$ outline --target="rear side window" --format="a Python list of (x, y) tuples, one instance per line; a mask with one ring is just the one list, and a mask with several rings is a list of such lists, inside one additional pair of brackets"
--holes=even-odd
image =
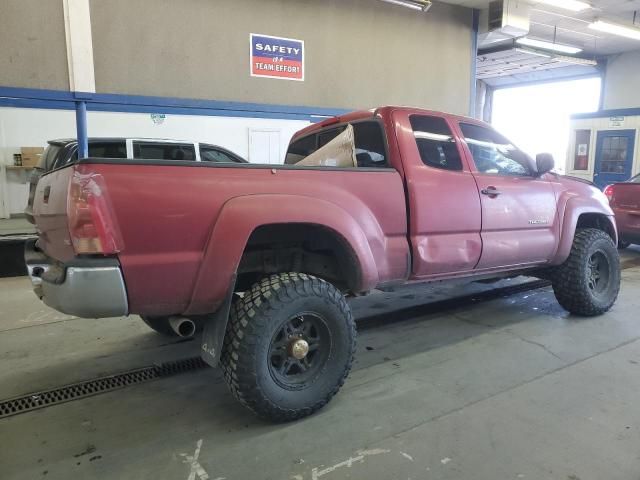
[(629, 182), (636, 183), (640, 183), (640, 174), (633, 177), (629, 180)]
[(205, 162), (222, 163), (233, 163), (238, 161), (230, 155), (223, 151), (212, 146), (200, 145), (200, 155), (201, 161)]
[(155, 159), (172, 161), (179, 160), (184, 160), (191, 161), (195, 160), (195, 149), (193, 144), (166, 143), (160, 142), (133, 142), (133, 154), (135, 159)]
[[(364, 121), (352, 124), (354, 132), (355, 153), (358, 167), (365, 168), (384, 168), (389, 166), (387, 161), (386, 150), (382, 127), (377, 121)], [(289, 146), (285, 160), (285, 164), (294, 164), (306, 157), (331, 141), (338, 135), (343, 132), (346, 127), (342, 126), (310, 135), (294, 142)]]
[(377, 121), (370, 121), (368, 122), (362, 122), (353, 124), (354, 132), (354, 140), (358, 167), (377, 168), (383, 168), (388, 166), (386, 158), (386, 151), (382, 127)]
[(513, 145), (510, 141), (494, 130), (478, 125), (461, 123), (460, 127), (473, 158), (477, 171), (483, 173), (510, 176), (531, 176), (533, 162), (528, 156)]
[(440, 117), (421, 115), (411, 115), (410, 121), (420, 156), (424, 164), (431, 167), (447, 170), (458, 171), (462, 171), (462, 163), (455, 139), (448, 125), (444, 119)]

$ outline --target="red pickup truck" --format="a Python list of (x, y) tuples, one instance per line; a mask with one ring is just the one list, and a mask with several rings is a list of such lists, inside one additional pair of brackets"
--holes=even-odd
[(604, 190), (604, 194), (609, 200), (610, 205), (615, 214), (617, 229), (619, 233), (618, 247), (622, 249), (627, 247), (631, 244), (640, 244), (640, 173), (625, 182), (621, 182), (609, 185)]
[[(27, 245), (25, 256), (36, 294), (53, 309), (81, 317), (111, 317), (138, 313), (156, 331), (190, 336), (198, 325), (203, 326), (202, 355), (209, 364), (221, 366), (230, 389), (239, 401), (259, 415), (277, 421), (301, 418), (324, 406), (340, 388), (350, 370), (355, 348), (355, 326), (346, 297), (393, 285), (465, 278), (475, 280), (527, 274), (551, 279), (556, 297), (563, 307), (577, 315), (598, 315), (610, 309), (619, 292), (620, 274), (615, 221), (605, 195), (591, 184), (552, 173), (553, 159), (544, 153), (533, 160), (490, 127), (473, 119), (406, 107), (384, 107), (329, 119), (298, 132), (291, 141), (284, 165), (216, 164), (159, 160), (83, 159), (45, 174), (37, 185), (33, 210), (40, 239)], [(353, 133), (353, 163), (347, 168), (296, 165), (347, 129)]]

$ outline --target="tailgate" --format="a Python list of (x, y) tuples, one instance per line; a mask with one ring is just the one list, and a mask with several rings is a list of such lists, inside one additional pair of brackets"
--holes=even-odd
[(69, 188), (69, 184), (74, 172), (74, 165), (51, 172), (39, 178), (33, 199), (33, 215), (39, 237), (38, 247), (54, 259), (64, 262), (74, 258), (74, 252), (70, 237), (67, 219), (67, 199)]
[(628, 241), (630, 236), (634, 237), (640, 235), (640, 183), (621, 183), (613, 185), (610, 204), (615, 213), (619, 234)]
[(640, 183), (620, 183), (613, 185), (612, 192), (611, 206), (614, 208), (626, 211), (640, 213)]

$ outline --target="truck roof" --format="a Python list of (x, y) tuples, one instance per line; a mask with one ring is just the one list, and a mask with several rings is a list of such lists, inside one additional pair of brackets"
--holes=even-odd
[(377, 116), (383, 116), (392, 112), (400, 110), (442, 117), (476, 123), (483, 123), (476, 119), (469, 117), (439, 111), (407, 106), (400, 106), (389, 105), (365, 110), (359, 110), (328, 118), (317, 123), (312, 124), (300, 130), (293, 135), (292, 140), (302, 137), (312, 132), (334, 124), (341, 124), (369, 118), (373, 118)]

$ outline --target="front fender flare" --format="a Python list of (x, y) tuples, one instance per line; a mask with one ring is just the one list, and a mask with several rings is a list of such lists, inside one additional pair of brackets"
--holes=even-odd
[[(578, 222), (581, 215), (586, 214), (596, 214), (604, 216), (610, 224), (615, 235), (617, 237), (617, 231), (613, 213), (608, 207), (605, 209), (598, 199), (581, 196), (571, 196), (564, 204), (564, 208), (559, 212), (560, 216), (560, 229), (558, 247), (549, 264), (556, 265), (562, 264), (568, 257), (570, 253)], [(614, 238), (614, 243), (618, 239)]]

